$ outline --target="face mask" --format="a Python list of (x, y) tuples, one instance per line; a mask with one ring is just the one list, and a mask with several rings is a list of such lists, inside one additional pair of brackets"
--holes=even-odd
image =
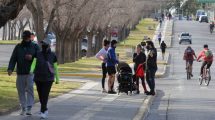
[(23, 46), (24, 44), (25, 46), (30, 44), (31, 42), (32, 41), (27, 41), (23, 40), (22, 44), (23, 42)]
[(42, 45), (42, 52), (47, 52), (48, 48), (48, 45)]

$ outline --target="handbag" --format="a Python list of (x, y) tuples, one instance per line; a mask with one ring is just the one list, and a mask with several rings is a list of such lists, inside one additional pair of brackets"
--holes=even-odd
[(136, 77), (140, 77), (140, 78), (144, 77), (144, 73), (143, 64), (140, 64), (137, 69), (136, 72)]

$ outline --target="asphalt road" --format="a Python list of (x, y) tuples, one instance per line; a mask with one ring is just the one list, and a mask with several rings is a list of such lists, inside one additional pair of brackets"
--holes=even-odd
[(8, 65), (9, 60), (13, 50), (15, 46), (16, 45), (0, 45), (0, 67)]
[(208, 44), (211, 49), (215, 52), (215, 32), (212, 36), (209, 32), (209, 24), (204, 23), (200, 23), (193, 21), (176, 21), (175, 23), (174, 34), (173, 47), (168, 50), (171, 54), (169, 69), (169, 74), (167, 78), (159, 79), (156, 80), (156, 85), (158, 92), (158, 94), (152, 106), (151, 107), (151, 111), (146, 119), (149, 120), (215, 120), (215, 94), (214, 96), (215, 90), (215, 76), (214, 71), (215, 73), (214, 64), (211, 69), (212, 73), (212, 80), (209, 86), (207, 87), (204, 85), (200, 86), (198, 83), (198, 79), (200, 68), (201, 63), (194, 62), (194, 77), (190, 80), (186, 80), (185, 63), (183, 60), (183, 55), (184, 51), (187, 46), (186, 44), (182, 45), (179, 45), (178, 40), (178, 34), (182, 32), (188, 32), (192, 34), (193, 40), (193, 44), (191, 45), (196, 52), (198, 54), (203, 47), (203, 44)]

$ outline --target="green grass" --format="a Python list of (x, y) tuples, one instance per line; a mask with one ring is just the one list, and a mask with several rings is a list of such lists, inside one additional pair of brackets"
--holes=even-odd
[[(152, 19), (146, 18), (148, 19), (144, 19), (140, 21), (138, 25), (137, 25), (135, 30), (132, 30), (128, 38), (121, 42), (120, 43), (116, 50), (117, 54), (118, 52), (120, 56), (120, 60), (121, 60), (125, 61), (129, 63), (132, 62), (132, 58), (126, 56), (126, 52), (127, 50), (131, 50), (132, 47), (134, 50), (136, 45), (141, 43), (143, 40), (144, 36), (147, 36), (151, 38), (152, 39), (154, 35), (155, 29), (157, 28), (155, 28), (158, 24), (158, 22), (157, 22)], [(152, 29), (150, 30), (148, 29), (149, 25)]]
[(15, 45), (21, 42), (21, 40), (0, 40), (0, 45)]
[[(16, 76), (9, 76), (5, 74), (0, 73), (0, 96), (0, 113), (2, 113), (7, 112), (16, 108), (19, 106), (18, 97), (16, 87), (16, 83), (15, 85), (16, 80)], [(50, 97), (55, 97), (61, 95), (70, 91), (74, 89), (80, 88), (79, 87), (83, 84), (82, 83), (76, 82), (71, 82), (61, 81), (60, 84), (53, 84), (53, 86), (51, 92)], [(35, 98), (37, 102), (38, 100), (38, 96), (35, 87)]]
[(83, 58), (78, 61), (72, 63), (68, 63), (59, 65), (59, 72), (62, 73), (73, 73), (88, 72), (99, 72), (100, 70), (101, 62), (94, 57), (90, 57), (92, 58)]

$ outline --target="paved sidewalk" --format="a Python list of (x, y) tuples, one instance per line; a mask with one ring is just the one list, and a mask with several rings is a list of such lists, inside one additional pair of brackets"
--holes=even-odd
[(172, 43), (173, 25), (174, 24), (173, 20), (165, 20), (161, 28), (158, 26), (155, 32), (155, 36), (153, 38), (153, 42), (155, 43), (155, 47), (160, 50), (160, 46), (158, 41), (157, 36), (161, 31), (162, 35), (162, 41), (164, 40), (167, 45), (167, 47), (171, 47)]
[[(49, 119), (52, 120), (131, 120), (135, 117), (139, 110), (142, 104), (147, 97), (142, 93), (139, 95), (135, 95), (129, 96), (125, 94), (115, 95), (102, 94), (100, 90), (101, 90), (100, 86), (100, 82), (91, 81), (86, 83), (83, 87), (77, 90), (73, 91), (69, 93), (50, 100), (49, 105)], [(33, 108), (33, 115), (29, 117), (27, 116), (21, 116), (17, 114), (20, 112), (15, 112), (5, 116), (0, 116), (0, 120), (37, 120), (40, 118), (38, 113), (39, 109), (39, 104), (36, 104)], [(143, 91), (141, 88), (141, 92)]]

